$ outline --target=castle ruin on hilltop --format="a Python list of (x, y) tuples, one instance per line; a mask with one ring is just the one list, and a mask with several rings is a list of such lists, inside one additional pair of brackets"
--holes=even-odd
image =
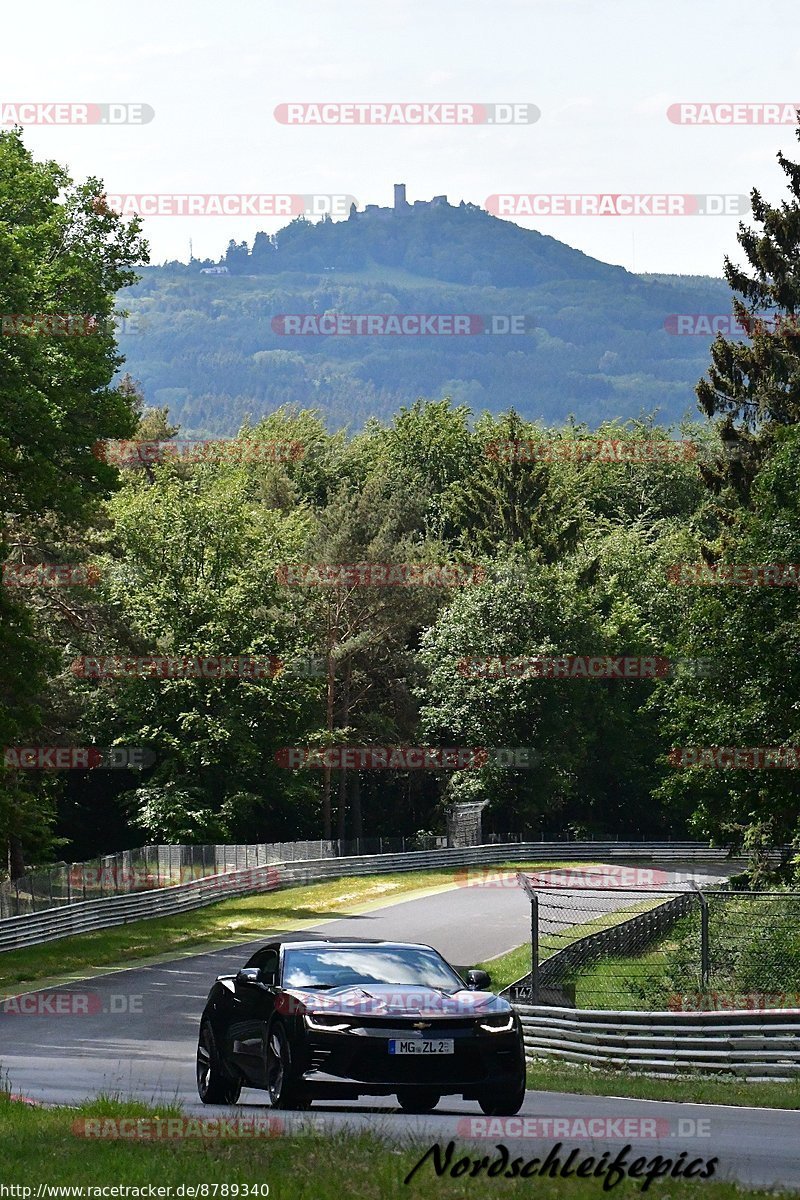
[(357, 216), (376, 216), (387, 218), (398, 212), (440, 207), (449, 207), (446, 195), (435, 196), (429, 201), (419, 200), (409, 203), (406, 197), (406, 185), (402, 183), (394, 184), (394, 203), (392, 207), (370, 204), (365, 207), (363, 214), (359, 214), (355, 206), (351, 206), (350, 214), (351, 218)]

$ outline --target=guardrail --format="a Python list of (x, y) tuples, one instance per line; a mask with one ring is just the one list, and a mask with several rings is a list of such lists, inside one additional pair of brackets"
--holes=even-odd
[(584, 1010), (515, 1004), (522, 1021), (527, 1059), (552, 1058), (583, 1065), (673, 1078), (684, 1073), (729, 1073), (754, 1079), (792, 1079), (800, 1075), (800, 1009), (687, 1013)]
[[(12, 880), (0, 882), (0, 919), (46, 910), (61, 905), (172, 886), (230, 871), (266, 866), (275, 863), (443, 848), (449, 844), (445, 836), (419, 834), (414, 839), (377, 837), (346, 841), (321, 839), (275, 843), (241, 844), (149, 844), (82, 862), (61, 862), (28, 871)], [(499, 840), (514, 841), (520, 838), (509, 836)]]
[[(46, 910), (61, 905), (172, 886), (230, 871), (254, 868), (279, 863), (339, 857), (366, 856), (488, 844), (525, 843), (526, 839), (517, 834), (490, 835), (477, 844), (474, 839), (450, 842), (446, 836), (419, 833), (414, 838), (376, 836), (346, 840), (323, 840), (246, 844), (149, 844), (82, 862), (62, 862), (32, 869), (13, 880), (0, 882), (0, 919)], [(538, 839), (540, 843), (570, 843), (569, 835), (541, 833)]]
[(279, 863), (225, 873), (161, 889), (74, 903), (0, 920), (0, 952), (148, 918), (173, 915), (230, 898), (287, 885), (315, 882), (337, 877), (477, 865), (483, 866), (505, 862), (628, 860), (670, 862), (724, 862), (728, 851), (694, 842), (518, 842), (378, 855), (365, 855)]

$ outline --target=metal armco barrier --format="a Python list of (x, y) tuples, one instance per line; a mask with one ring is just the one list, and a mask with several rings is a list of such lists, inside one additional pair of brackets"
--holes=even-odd
[(552, 1058), (588, 1066), (669, 1077), (687, 1073), (730, 1073), (754, 1079), (791, 1079), (800, 1075), (800, 1009), (714, 1012), (645, 1012), (598, 1010), (579, 1010), (518, 1004), (514, 1006), (522, 1018), (527, 1059)]
[(233, 871), (161, 889), (74, 903), (0, 920), (0, 952), (37, 944), (81, 933), (154, 917), (169, 916), (231, 898), (287, 885), (310, 883), (343, 876), (366, 875), (465, 866), (483, 866), (504, 862), (629, 860), (666, 862), (726, 862), (728, 851), (695, 842), (586, 842), (520, 842), (402, 853), (329, 858), (279, 863)]

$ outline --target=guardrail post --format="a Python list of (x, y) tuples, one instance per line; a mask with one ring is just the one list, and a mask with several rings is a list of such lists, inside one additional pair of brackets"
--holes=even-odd
[(531, 1004), (536, 1005), (539, 1001), (539, 928), (538, 897), (536, 893), (532, 891), (531, 896)]

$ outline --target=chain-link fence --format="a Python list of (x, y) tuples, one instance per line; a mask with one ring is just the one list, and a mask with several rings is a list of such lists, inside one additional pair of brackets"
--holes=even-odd
[(0, 883), (0, 918), (40, 911), (76, 902), (172, 886), (224, 872), (264, 866), (274, 862), (308, 861), (312, 859), (436, 849), (447, 845), (447, 837), (425, 834), (414, 837), (364, 838), (347, 841), (317, 840), (245, 845), (149, 845), (78, 863), (59, 863), (47, 868), (30, 872), (14, 880)]
[(653, 872), (623, 867), (601, 887), (546, 887), (524, 878), (531, 903), (531, 941), (532, 973), (512, 986), (511, 994), (520, 1001), (594, 1009), (672, 1011), (709, 1011), (725, 1009), (800, 1008), (800, 892), (757, 892), (720, 888), (624, 886), (625, 872), (652, 876)]

